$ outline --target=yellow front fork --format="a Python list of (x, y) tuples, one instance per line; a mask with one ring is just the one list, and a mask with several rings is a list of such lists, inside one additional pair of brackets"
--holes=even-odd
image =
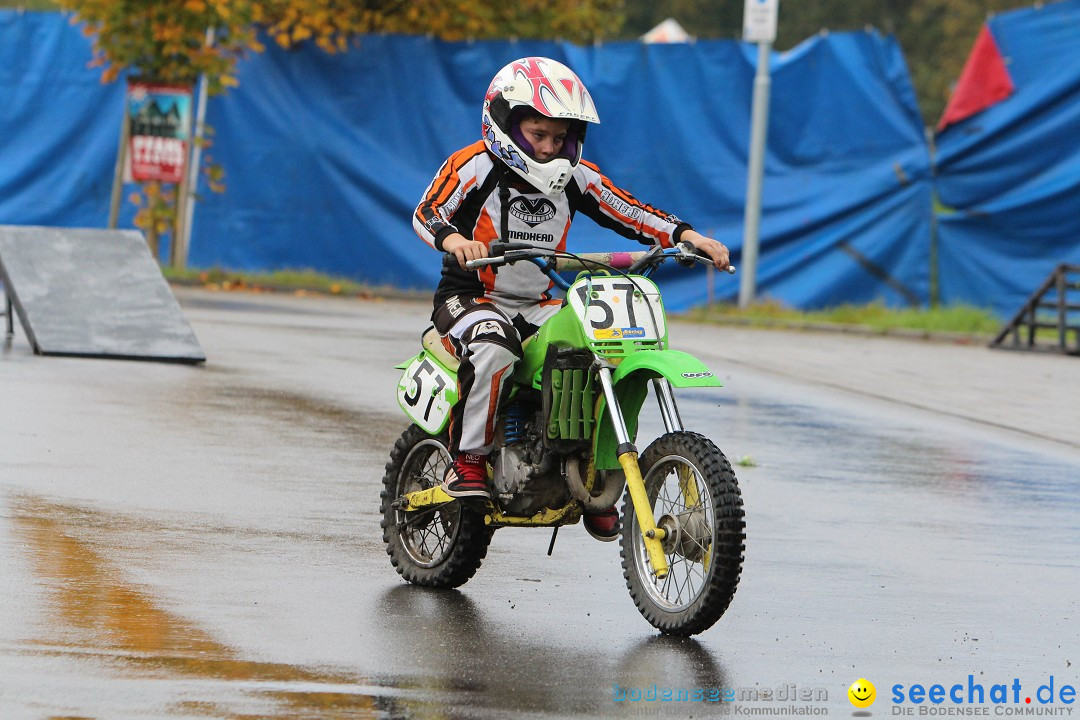
[(652, 510), (640, 471), (637, 452), (631, 451), (619, 455), (618, 460), (623, 469), (637, 520), (653, 571), (658, 579), (664, 578), (668, 573), (668, 566), (662, 544), (665, 534), (664, 530), (656, 526)]
[(598, 370), (598, 374), (604, 394), (608, 414), (618, 443), (617, 457), (626, 477), (627, 487), (634, 507), (635, 515), (643, 539), (653, 572), (658, 579), (666, 577), (669, 569), (661, 541), (665, 538), (665, 530), (657, 528), (638, 462), (638, 454), (630, 439), (614, 389), (610, 367), (601, 366)]

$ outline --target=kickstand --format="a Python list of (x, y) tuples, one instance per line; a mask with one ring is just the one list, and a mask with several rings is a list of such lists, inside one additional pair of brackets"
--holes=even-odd
[(551, 557), (558, 532), (558, 526), (554, 526), (553, 530), (550, 543), (548, 548), (547, 555)]

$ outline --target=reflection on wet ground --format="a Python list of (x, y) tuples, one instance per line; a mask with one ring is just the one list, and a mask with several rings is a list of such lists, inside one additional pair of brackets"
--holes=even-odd
[[(528, 614), (526, 622), (534, 622), (549, 633), (548, 643), (535, 640), (535, 632), (515, 633), (491, 607), (489, 597), (479, 596), (475, 601), (462, 591), (442, 591), (399, 585), (381, 594), (374, 611), (387, 621), (387, 638), (408, 661), (415, 662), (416, 674), (411, 682), (401, 677), (383, 677), (384, 682), (423, 691), (430, 696), (440, 697), (448, 717), (508, 717), (512, 716), (607, 717), (620, 713), (615, 696), (629, 689), (646, 689), (650, 687), (719, 687), (729, 684), (719, 661), (710, 650), (696, 639), (665, 637), (646, 632), (637, 634), (640, 640), (621, 646), (616, 653), (600, 633), (569, 642), (557, 617), (543, 618)], [(685, 716), (700, 714), (693, 703), (673, 703), (672, 712)]]
[[(44, 606), (47, 617), (20, 652), (28, 655), (75, 656), (107, 673), (146, 680), (185, 680), (222, 681), (240, 688), (233, 694), (213, 685), (193, 690), (184, 684), (162, 712), (202, 717), (247, 718), (258, 707), (258, 716), (268, 718), (297, 718), (333, 709), (338, 717), (375, 717), (375, 698), (362, 690), (367, 682), (355, 676), (315, 672), (283, 664), (243, 660), (236, 651), (211, 638), (194, 623), (163, 608), (153, 596), (128, 581), (88, 542), (77, 538), (79, 531), (110, 520), (88, 511), (23, 497), (15, 505), (13, 517), (16, 533), (29, 554), (39, 584), (45, 588)], [(234, 694), (243, 699), (228, 703), (220, 697)]]

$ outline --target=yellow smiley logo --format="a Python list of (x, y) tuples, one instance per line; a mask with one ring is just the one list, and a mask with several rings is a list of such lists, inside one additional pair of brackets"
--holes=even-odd
[(864, 678), (860, 678), (849, 687), (848, 694), (849, 699), (853, 706), (860, 708), (866, 708), (873, 704), (876, 698), (876, 690), (874, 685)]

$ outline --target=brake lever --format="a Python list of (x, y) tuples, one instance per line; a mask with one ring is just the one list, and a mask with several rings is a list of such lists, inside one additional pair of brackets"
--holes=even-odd
[[(679, 242), (679, 253), (676, 257), (677, 262), (684, 267), (690, 267), (695, 263), (699, 263), (709, 266), (713, 266), (713, 260), (706, 255), (700, 254), (695, 247), (684, 241)], [(736, 266), (729, 264), (724, 270), (729, 274), (736, 274)]]
[[(713, 267), (713, 263), (712, 259), (705, 256), (695, 255), (695, 261), (709, 267)], [(730, 263), (724, 270), (727, 274), (736, 274), (736, 267)]]

